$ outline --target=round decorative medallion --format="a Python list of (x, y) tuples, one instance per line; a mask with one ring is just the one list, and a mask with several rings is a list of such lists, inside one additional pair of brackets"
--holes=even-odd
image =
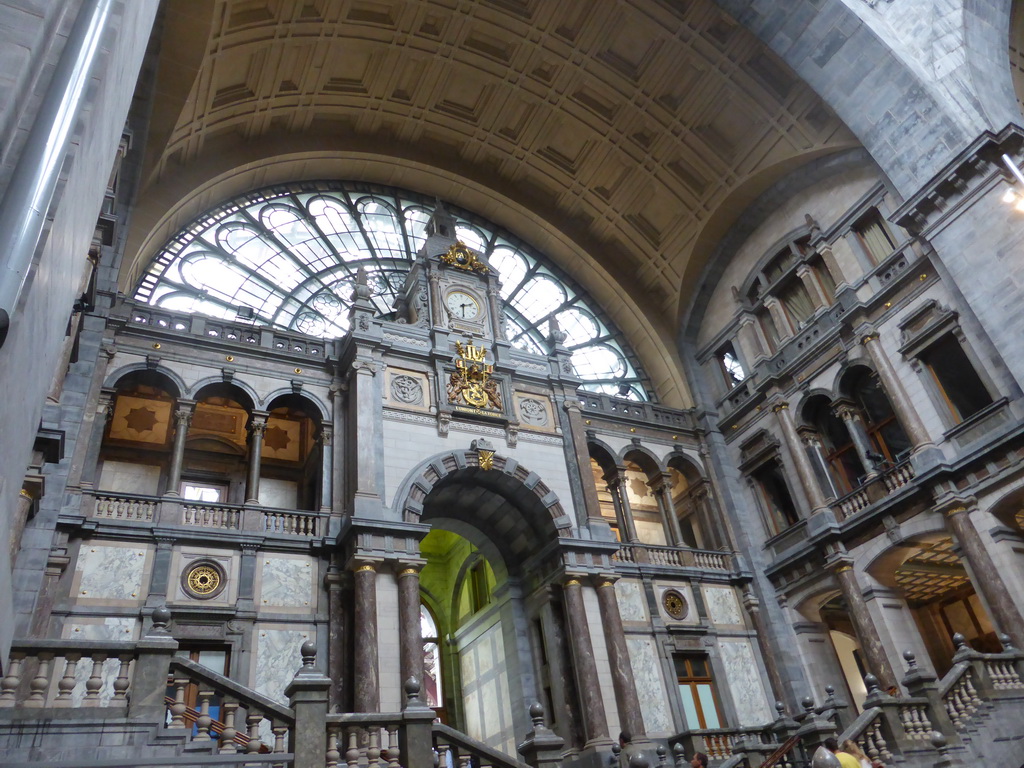
[(664, 592), (662, 599), (663, 606), (667, 614), (674, 619), (681, 620), (685, 618), (688, 612), (688, 605), (686, 600), (681, 593), (673, 589), (669, 589)]
[(523, 398), (520, 402), (520, 413), (522, 421), (529, 425), (543, 427), (548, 426), (548, 415), (547, 410), (541, 401), (531, 398)]
[(423, 392), (421, 382), (412, 376), (404, 375), (394, 375), (391, 380), (391, 389), (392, 397), (396, 400), (403, 403), (413, 405), (421, 405), (423, 401)]
[(184, 591), (192, 597), (199, 599), (209, 599), (218, 595), (223, 589), (225, 585), (225, 574), (220, 565), (210, 560), (192, 562), (182, 575), (181, 583)]

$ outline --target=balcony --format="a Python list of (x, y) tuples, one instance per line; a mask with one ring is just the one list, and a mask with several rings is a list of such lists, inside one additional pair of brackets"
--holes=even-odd
[(908, 459), (887, 469), (869, 479), (856, 489), (832, 503), (831, 507), (838, 521), (841, 522), (855, 515), (862, 510), (883, 499), (908, 484), (915, 476), (915, 470)]
[(692, 411), (681, 411), (645, 402), (635, 401), (581, 390), (577, 393), (584, 418), (588, 418), (593, 415), (645, 426), (675, 430), (690, 430), (696, 427)]
[(613, 560), (621, 563), (642, 564), (680, 568), (719, 571), (727, 573), (734, 569), (734, 558), (732, 552), (643, 544), (622, 544), (617, 552), (613, 556)]

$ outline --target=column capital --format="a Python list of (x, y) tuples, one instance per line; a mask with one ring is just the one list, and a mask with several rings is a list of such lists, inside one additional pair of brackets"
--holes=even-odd
[(582, 574), (565, 574), (562, 581), (563, 588), (574, 586), (581, 587), (583, 579), (587, 578)]
[(836, 575), (844, 572), (853, 570), (853, 558), (845, 554), (835, 553), (826, 558), (825, 565), (826, 569)]
[(614, 584), (621, 578), (615, 574), (610, 574), (604, 573), (593, 576), (592, 581), (595, 588), (599, 589), (607, 587), (614, 587)]
[(960, 514), (968, 514), (977, 509), (977, 499), (973, 496), (962, 497), (958, 496), (948, 498), (937, 502), (935, 511), (947, 518), (951, 518)]
[(397, 562), (393, 565), (395, 576), (399, 578), (410, 576), (418, 576), (423, 568), (426, 564), (426, 560), (402, 560)]
[(790, 406), (789, 402), (784, 400), (780, 400), (771, 406), (772, 412), (777, 414), (783, 411), (788, 411)]
[(866, 346), (869, 342), (876, 341), (881, 337), (878, 331), (871, 323), (863, 323), (856, 327), (854, 332), (861, 344)]

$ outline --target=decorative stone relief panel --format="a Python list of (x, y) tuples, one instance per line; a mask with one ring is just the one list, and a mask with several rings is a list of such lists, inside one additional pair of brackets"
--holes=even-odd
[[(238, 553), (227, 550), (204, 549), (189, 547), (183, 547), (172, 554), (167, 592), (170, 604), (187, 603), (191, 605), (199, 603), (210, 605), (225, 605), (233, 603), (237, 597), (239, 557)], [(223, 572), (223, 581), (222, 588), (210, 597), (198, 598), (185, 587), (182, 580), (183, 574), (187, 573), (197, 561), (213, 561)]]
[[(121, 617), (105, 617), (103, 618), (83, 618), (65, 625), (63, 633), (64, 637), (78, 641), (97, 641), (101, 642), (135, 640), (137, 620), (133, 618)], [(101, 675), (102, 685), (99, 691), (100, 707), (107, 707), (114, 694), (114, 683), (120, 670), (120, 661), (114, 658), (105, 660), (102, 665)], [(76, 683), (71, 693), (72, 707), (80, 707), (86, 693), (86, 684), (92, 673), (92, 663), (87, 659), (83, 659), (75, 666), (75, 677)], [(63, 657), (54, 658), (52, 670), (63, 671), (65, 661)], [(52, 675), (50, 696), (54, 696), (58, 693), (56, 686), (61, 674)]]
[(672, 734), (675, 730), (667, 703), (667, 697), (656, 646), (653, 638), (640, 636), (627, 636), (626, 641), (636, 686), (645, 729), (648, 735), (663, 734)]
[(619, 579), (614, 586), (622, 620), (626, 622), (646, 622), (648, 617), (642, 582), (633, 580)]
[(719, 639), (718, 645), (729, 688), (736, 710), (739, 726), (744, 727), (761, 725), (771, 720), (773, 716), (768, 703), (758, 666), (750, 642), (745, 639)]
[(389, 368), (384, 389), (384, 402), (391, 407), (424, 411), (429, 409), (430, 401), (428, 379), (425, 373), (395, 368)]
[(734, 590), (729, 587), (709, 587), (705, 586), (703, 592), (709, 620), (715, 625), (730, 625), (735, 626), (744, 624), (742, 612)]
[[(699, 624), (700, 618), (694, 604), (692, 590), (689, 584), (681, 583), (660, 583), (655, 583), (655, 592), (658, 604), (658, 610), (662, 620), (669, 624)], [(665, 605), (665, 598), (668, 591), (673, 591), (679, 594), (685, 604), (683, 618), (675, 618), (667, 612)]]
[(515, 396), (515, 413), (524, 429), (535, 429), (547, 431), (553, 431), (556, 425), (556, 420), (553, 414), (551, 402), (548, 397), (531, 393), (517, 392)]
[(109, 605), (134, 605), (145, 599), (144, 584), (148, 584), (150, 566), (147, 546), (136, 544), (131, 545), (116, 543), (105, 544), (83, 543), (79, 551), (72, 593), (80, 601), (101, 601)]
[(257, 604), (262, 608), (300, 608), (310, 612), (316, 609), (313, 603), (313, 587), (314, 569), (311, 559), (307, 557), (296, 557), (261, 555), (257, 587)]

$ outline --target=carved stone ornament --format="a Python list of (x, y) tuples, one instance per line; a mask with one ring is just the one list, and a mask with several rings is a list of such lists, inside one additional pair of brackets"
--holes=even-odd
[(191, 562), (182, 573), (181, 584), (184, 591), (191, 597), (202, 600), (211, 599), (220, 594), (226, 585), (226, 575), (221, 565), (215, 561), (207, 559), (202, 559)]
[(414, 377), (402, 374), (403, 375), (394, 375), (391, 379), (390, 385), (392, 398), (396, 401), (409, 405), (423, 405), (423, 391), (422, 382), (418, 379)]
[(533, 398), (523, 398), (519, 404), (520, 415), (523, 422), (529, 426), (544, 427), (548, 426), (549, 422), (549, 418), (547, 410), (542, 402)]
[(484, 274), (488, 272), (488, 268), (480, 259), (477, 254), (472, 251), (461, 241), (458, 241), (448, 249), (448, 251), (440, 256), (440, 261), (445, 264), (463, 270)]
[(670, 617), (676, 620), (681, 620), (685, 619), (689, 608), (687, 601), (679, 591), (672, 589), (667, 589), (662, 596), (662, 604), (665, 611)]
[(455, 346), (458, 356), (455, 360), (455, 370), (450, 374), (446, 387), (448, 403), (455, 405), (463, 404), (477, 408), (501, 411), (503, 408), (501, 392), (497, 380), (490, 378), (494, 367), (485, 362), (485, 348), (477, 347), (470, 341), (464, 346), (458, 341)]

